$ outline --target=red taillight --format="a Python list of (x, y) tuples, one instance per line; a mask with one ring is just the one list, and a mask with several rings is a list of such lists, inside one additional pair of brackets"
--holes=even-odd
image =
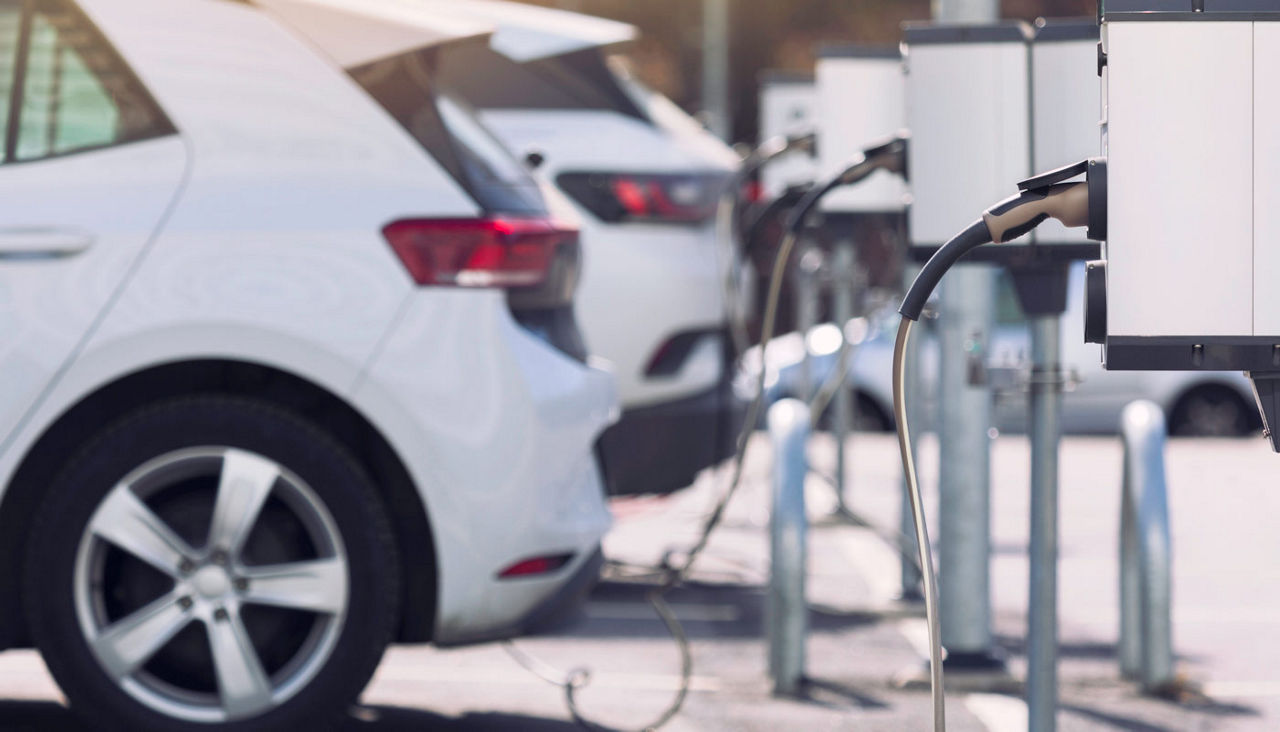
[(616, 176), (610, 181), (613, 194), (618, 202), (631, 218), (676, 221), (698, 221), (708, 218), (714, 211), (714, 199), (708, 196), (705, 184), (701, 179), (655, 176)]
[(743, 183), (740, 193), (740, 197), (744, 202), (753, 204), (762, 202), (766, 199), (767, 194), (762, 183), (754, 180)]
[(567, 565), (572, 558), (573, 554), (559, 554), (546, 556), (530, 558), (518, 562), (510, 566), (499, 573), (498, 577), (502, 579), (533, 576), (551, 573)]
[(576, 245), (577, 232), (543, 219), (484, 218), (480, 219), (409, 219), (394, 222), (384, 227), (383, 234), (416, 283), (426, 285), (490, 288), (536, 287), (545, 281), (559, 247)]
[(638, 221), (683, 224), (701, 224), (713, 217), (728, 176), (722, 173), (687, 173), (671, 174), (649, 173), (603, 173), (569, 172), (557, 176), (557, 181), (563, 190), (597, 217), (607, 222)]

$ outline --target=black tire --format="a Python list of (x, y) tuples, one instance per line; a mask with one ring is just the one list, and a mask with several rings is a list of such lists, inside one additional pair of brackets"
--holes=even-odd
[[(395, 547), (382, 505), (366, 474), (341, 444), (306, 421), (272, 405), (236, 397), (200, 395), (146, 407), (110, 425), (86, 445), (53, 481), (32, 525), (24, 581), (27, 614), (35, 642), (74, 710), (87, 717), (91, 728), (244, 731), (328, 728), (336, 726), (369, 680), (392, 636), (400, 587)], [(96, 511), (123, 478), (161, 456), (180, 455), (209, 446), (253, 453), (286, 470), (267, 482), (261, 509), (249, 514), (252, 528), (242, 533), (245, 558), (252, 548), (303, 541), (281, 528), (280, 493), (300, 480), (307, 488), (310, 511), (319, 503), (328, 514), (327, 532), (339, 535), (347, 585), (342, 613), (321, 614), (307, 626), (306, 611), (273, 609), (255, 611), (249, 598), (234, 606), (238, 639), (253, 638), (255, 658), (269, 685), (305, 663), (297, 660), (306, 651), (307, 674), (286, 699), (242, 718), (208, 724), (157, 710), (158, 705), (140, 699), (108, 674), (90, 646), (77, 613), (77, 561), (83, 562), (82, 542), (106, 557), (97, 566), (122, 566), (135, 558), (118, 559), (109, 553), (129, 554), (100, 538), (84, 538)], [(324, 644), (305, 639), (293, 658), (272, 670), (275, 636), (262, 634), (261, 616), (309, 640), (325, 628)], [(250, 585), (225, 585), (233, 570), (224, 553), (222, 563), (221, 597), (197, 595), (208, 608)], [(154, 674), (150, 667), (183, 637), (183, 649), (199, 648), (199, 643), (179, 634), (168, 639), (135, 674)], [(207, 658), (213, 659), (209, 619), (188, 621), (185, 631), (203, 633)], [(157, 491), (179, 491), (190, 506), (207, 477)], [(125, 579), (146, 574), (135, 569), (133, 576), (117, 570), (113, 598), (126, 590)], [(172, 520), (150, 498), (148, 507), (181, 534)], [(215, 662), (213, 698), (224, 700)], [(176, 588), (181, 581), (139, 564)], [(182, 590), (197, 586), (198, 572)]]
[(887, 412), (876, 402), (874, 398), (860, 391), (856, 396), (854, 412), (855, 416), (855, 430), (860, 431), (882, 433), (892, 432), (894, 428), (893, 421)]
[(1257, 429), (1255, 408), (1229, 387), (1218, 384), (1207, 384), (1193, 388), (1178, 399), (1170, 413), (1169, 422), (1169, 433), (1175, 436), (1226, 437), (1244, 436)]
[[(884, 433), (893, 431), (893, 423), (889, 416), (879, 405), (874, 398), (863, 392), (857, 392), (850, 398), (853, 423), (850, 431), (859, 432)], [(829, 405), (819, 419), (819, 428), (826, 431), (834, 430), (835, 418), (833, 405)]]

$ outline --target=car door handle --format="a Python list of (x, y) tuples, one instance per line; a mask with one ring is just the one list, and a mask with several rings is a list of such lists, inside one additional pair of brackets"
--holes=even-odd
[(56, 259), (77, 255), (88, 249), (95, 239), (89, 232), (71, 229), (36, 227), (0, 229), (0, 260)]

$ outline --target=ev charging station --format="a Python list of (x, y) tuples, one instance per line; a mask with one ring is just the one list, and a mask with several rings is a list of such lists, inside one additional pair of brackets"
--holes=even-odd
[[(900, 51), (895, 47), (845, 44), (818, 47), (815, 74), (816, 107), (819, 126), (818, 167), (825, 174), (843, 167), (870, 143), (898, 136), (904, 127), (902, 65)], [(818, 204), (828, 230), (836, 233), (828, 268), (833, 288), (832, 319), (843, 328), (855, 315), (854, 291), (867, 289), (872, 260), (893, 261), (902, 249), (906, 188), (901, 174), (879, 169), (855, 186), (836, 188)], [(835, 434), (841, 438), (855, 428), (852, 398), (836, 398), (832, 412)], [(845, 491), (848, 486), (846, 441), (837, 438), (835, 478), (840, 508), (845, 508)], [(907, 568), (903, 577), (904, 594), (914, 591), (918, 581), (913, 568)]]
[(1103, 344), (1104, 366), (1112, 370), (1244, 370), (1250, 375), (1271, 447), (1280, 448), (1280, 290), (1274, 286), (1280, 275), (1280, 133), (1280, 3), (1225, 0), (1114, 0), (1100, 5), (1102, 43), (1098, 60), (1104, 106), (1102, 136), (1108, 167), (1105, 261), (1090, 264), (1086, 305), (1086, 341)]
[[(928, 255), (971, 220), (974, 212), (1008, 192), (1009, 184), (1037, 172), (1083, 161), (1098, 153), (1098, 85), (1094, 70), (1098, 29), (1092, 21), (1040, 21), (1035, 29), (1020, 23), (973, 26), (928, 25), (907, 27), (908, 69), (907, 99), (912, 140), (910, 171), (914, 199), (910, 214), (913, 253)], [(1069, 261), (1096, 258), (1099, 248), (1080, 232), (1051, 220), (1018, 242), (974, 250), (972, 259), (997, 262), (1010, 270), (1031, 330), (1032, 360), (1029, 371), (1031, 458), (1031, 527), (1027, 697), (1031, 730), (1053, 730), (1057, 703), (1056, 644), (1058, 425), (1063, 380), (1060, 359), (1060, 316), (1065, 310)], [(950, 651), (958, 638), (978, 649), (989, 643), (988, 532), (988, 487), (959, 486), (951, 504), (940, 509), (943, 550), (959, 548), (969, 556), (941, 556), (943, 645)], [(973, 435), (974, 441), (943, 448), (942, 465), (988, 457), (985, 435)], [(981, 348), (963, 349), (978, 356), (967, 363), (970, 373), (982, 372)], [(1086, 172), (1078, 167), (1041, 184), (1047, 185)], [(944, 354), (958, 353), (966, 344), (943, 342)], [(989, 416), (990, 402), (973, 405)], [(948, 544), (948, 532), (964, 537)]]
[[(904, 29), (906, 75), (905, 104), (911, 139), (908, 164), (912, 201), (908, 214), (909, 254), (923, 261), (992, 201), (1005, 197), (1011, 182), (1030, 175), (1027, 25), (1017, 22), (986, 25), (910, 24)], [(947, 670), (1001, 672), (1004, 663), (995, 653), (991, 627), (990, 586), (990, 498), (989, 481), (991, 396), (985, 385), (985, 365), (996, 271), (982, 265), (953, 273), (943, 285), (944, 302), (935, 330), (939, 334), (938, 429), (941, 471), (939, 475), (940, 613), (942, 644), (948, 649)]]
[[(760, 80), (759, 138), (761, 142), (776, 138), (786, 138), (814, 130), (818, 123), (818, 107), (814, 76), (808, 73), (776, 70), (769, 70), (762, 73)], [(781, 157), (760, 168), (760, 183), (768, 198), (777, 198), (793, 186), (809, 185), (819, 176), (821, 169), (812, 155), (793, 154)]]
[[(818, 151), (820, 170), (835, 171), (863, 149), (868, 143), (892, 137), (905, 128), (904, 95), (901, 52), (895, 47), (856, 45), (823, 45), (818, 48), (815, 69), (816, 106), (821, 124), (820, 143)], [(857, 186), (835, 190), (821, 202), (820, 209), (826, 213), (901, 214), (905, 209), (906, 185), (901, 176), (887, 171), (877, 171)]]

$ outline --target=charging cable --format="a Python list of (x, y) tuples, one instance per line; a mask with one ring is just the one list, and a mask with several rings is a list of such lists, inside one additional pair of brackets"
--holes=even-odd
[(725, 289), (726, 309), (729, 314), (729, 327), (735, 354), (742, 354), (749, 345), (749, 337), (745, 320), (746, 314), (737, 307), (741, 300), (739, 251), (742, 243), (742, 215), (743, 197), (741, 193), (743, 185), (762, 168), (774, 160), (794, 151), (805, 152), (812, 155), (816, 148), (816, 132), (806, 131), (792, 135), (770, 137), (744, 158), (738, 169), (725, 185), (717, 208), (716, 229), (733, 247), (724, 283)]
[[(930, 673), (935, 732), (945, 732), (945, 707), (936, 578), (918, 478), (910, 444), (904, 383), (906, 352), (912, 326), (919, 318), (928, 299), (945, 273), (965, 254), (986, 243), (1004, 243), (1027, 233), (1048, 218), (1055, 218), (1070, 228), (1089, 225), (1091, 198), (1087, 182), (1064, 183), (1058, 182), (1085, 172), (1085, 163), (1053, 171), (1021, 183), (1022, 191), (990, 208), (978, 219), (936, 251), (910, 286), (899, 309), (901, 317), (893, 354), (893, 401), (898, 440), (914, 523), (919, 563), (922, 571), (930, 647)], [(1095, 209), (1106, 205), (1104, 199), (1094, 202)]]
[[(654, 721), (640, 728), (646, 732), (657, 729), (672, 719), (682, 707), (689, 691), (692, 675), (692, 657), (688, 639), (681, 625), (665, 599), (665, 595), (684, 582), (721, 521), (728, 505), (741, 483), (749, 439), (758, 423), (765, 396), (765, 349), (774, 332), (782, 285), (796, 241), (808, 215), (824, 196), (837, 188), (858, 183), (879, 169), (902, 173), (905, 169), (906, 137), (898, 137), (866, 149), (837, 174), (809, 191), (798, 203), (788, 219), (787, 230), (774, 260), (763, 319), (761, 345), (761, 368), (757, 376), (756, 389), (737, 440), (730, 481), (722, 495), (704, 521), (698, 539), (679, 565), (659, 567), (663, 582), (647, 594), (648, 600), (678, 645), (681, 658), (681, 679), (675, 697)], [(564, 674), (536, 659), (507, 640), (505, 647), (515, 661), (539, 677), (563, 690), (567, 708), (573, 720), (586, 730), (608, 729), (586, 717), (577, 706), (576, 693), (589, 682), (590, 672), (580, 667)]]

